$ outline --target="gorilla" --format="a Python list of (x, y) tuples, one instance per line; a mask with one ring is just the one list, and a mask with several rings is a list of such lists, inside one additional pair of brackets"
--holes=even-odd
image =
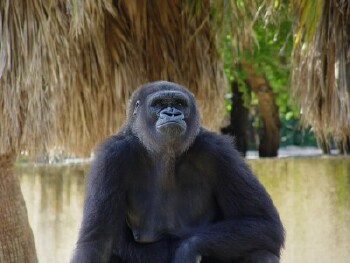
[(278, 214), (269, 195), (249, 169), (233, 146), (230, 138), (208, 131), (200, 125), (199, 114), (194, 97), (188, 90), (177, 84), (164, 81), (158, 81), (143, 85), (133, 93), (127, 112), (127, 120), (119, 132), (103, 141), (97, 149), (87, 180), (83, 217), (77, 245), (72, 258), (71, 263), (101, 263), (105, 262), (142, 263), (220, 263), (229, 262), (252, 263), (279, 262), (280, 251), (284, 241), (284, 231)]

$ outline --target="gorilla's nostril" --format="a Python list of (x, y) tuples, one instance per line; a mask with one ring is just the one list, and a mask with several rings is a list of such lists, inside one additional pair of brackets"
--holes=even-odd
[(165, 109), (164, 109), (160, 112), (160, 116), (167, 117), (179, 117), (183, 115), (183, 113), (179, 110), (173, 107), (169, 107)]

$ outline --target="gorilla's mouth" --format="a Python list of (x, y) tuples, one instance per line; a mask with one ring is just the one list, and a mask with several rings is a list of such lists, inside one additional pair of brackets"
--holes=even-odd
[(186, 129), (186, 122), (182, 120), (180, 121), (169, 120), (167, 121), (163, 121), (159, 123), (157, 123), (156, 128), (159, 133), (170, 136), (178, 136), (183, 135)]

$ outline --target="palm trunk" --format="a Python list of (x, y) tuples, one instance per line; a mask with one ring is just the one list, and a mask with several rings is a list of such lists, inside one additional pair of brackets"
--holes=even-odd
[(339, 150), (340, 154), (347, 155), (349, 155), (350, 153), (350, 136), (345, 137), (344, 135), (345, 138), (343, 138), (337, 143), (337, 147)]
[(244, 103), (243, 94), (239, 91), (237, 82), (232, 82), (232, 99), (231, 97), (232, 104), (232, 108), (230, 114), (230, 124), (226, 127), (222, 128), (221, 131), (224, 134), (229, 134), (235, 138), (235, 144), (238, 151), (244, 156), (246, 155), (247, 147), (247, 141), (248, 121), (249, 111), (245, 106), (244, 108)]
[(277, 105), (275, 104), (274, 95), (272, 91), (270, 86), (266, 85), (258, 88), (256, 92), (258, 99), (259, 111), (261, 116), (262, 124), (260, 137), (259, 152), (259, 157), (276, 157), (278, 154), (279, 142), (279, 138), (280, 122)]
[(262, 126), (261, 131), (259, 149), (259, 157), (273, 157), (277, 156), (278, 152), (279, 144), (279, 132), (281, 124), (280, 125), (279, 113), (278, 108), (276, 104), (274, 94), (268, 81), (264, 75), (255, 73), (253, 70), (253, 66), (249, 64), (242, 63), (244, 69), (247, 74), (246, 81), (251, 90), (256, 94), (258, 98), (258, 102), (259, 110), (262, 122)]
[(9, 154), (7, 155), (0, 155), (0, 262), (13, 263), (33, 263), (37, 262), (33, 233), (28, 221), (27, 211), (20, 187), (19, 179), (17, 177), (14, 173), (14, 166), (15, 154)]

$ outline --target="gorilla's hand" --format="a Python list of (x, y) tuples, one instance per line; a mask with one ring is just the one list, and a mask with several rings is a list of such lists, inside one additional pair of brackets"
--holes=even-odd
[(201, 261), (201, 256), (195, 249), (195, 238), (191, 238), (191, 239), (183, 241), (176, 251), (175, 256), (175, 257), (172, 263), (200, 263)]

